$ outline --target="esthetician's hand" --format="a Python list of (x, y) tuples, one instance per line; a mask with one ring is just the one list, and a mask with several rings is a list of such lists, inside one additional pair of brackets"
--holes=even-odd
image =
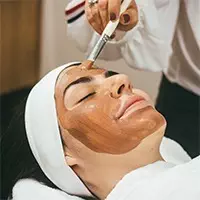
[[(109, 21), (110, 20), (114, 21), (118, 19), (120, 10), (121, 0), (98, 0), (98, 2), (91, 6), (89, 5), (88, 0), (86, 0), (85, 9), (86, 16), (88, 21), (94, 30), (100, 34), (101, 34)], [(134, 0), (131, 3), (125, 12), (120, 16), (120, 22), (117, 28), (118, 30), (127, 31), (131, 30), (137, 23), (138, 21), (138, 12), (136, 4)]]

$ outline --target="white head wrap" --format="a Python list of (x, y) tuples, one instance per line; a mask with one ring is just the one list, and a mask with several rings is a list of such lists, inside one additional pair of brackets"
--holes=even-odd
[(44, 77), (34, 86), (29, 95), (27, 100), (25, 112), (25, 123), (26, 131), (29, 143), (32, 151), (38, 163), (42, 170), (49, 179), (58, 187), (62, 190), (70, 194), (84, 196), (92, 196), (90, 192), (71, 168), (66, 164), (64, 154), (61, 138), (58, 125), (56, 108), (54, 96), (55, 90), (55, 86), (57, 78), (60, 72), (67, 67), (77, 64), (79, 62), (73, 62), (62, 66), (55, 69), (50, 72)]

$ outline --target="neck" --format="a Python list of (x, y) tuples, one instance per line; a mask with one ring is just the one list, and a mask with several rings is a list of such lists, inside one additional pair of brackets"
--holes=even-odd
[[(81, 169), (82, 173), (78, 173), (85, 183), (90, 190), (100, 199), (105, 199), (112, 190), (123, 177), (128, 173), (139, 168), (163, 159), (159, 151), (160, 145), (163, 135), (164, 134), (153, 134), (141, 141), (140, 145), (131, 151), (125, 154), (115, 156), (111, 155), (105, 155), (95, 159), (95, 163), (91, 165), (87, 165), (87, 169)], [(93, 166), (98, 166), (96, 168)]]

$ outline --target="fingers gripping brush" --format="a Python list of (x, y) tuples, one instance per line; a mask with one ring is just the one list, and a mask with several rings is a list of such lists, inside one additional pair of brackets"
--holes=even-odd
[[(94, 63), (102, 50), (105, 45), (110, 38), (112, 34), (113, 34), (119, 23), (119, 18), (118, 20), (114, 22), (110, 21), (109, 22), (103, 32), (101, 36), (95, 45), (88, 58), (86, 59)], [(120, 10), (120, 15), (124, 12), (125, 12), (129, 5), (130, 5), (131, 1), (132, 0), (124, 0), (121, 5)]]

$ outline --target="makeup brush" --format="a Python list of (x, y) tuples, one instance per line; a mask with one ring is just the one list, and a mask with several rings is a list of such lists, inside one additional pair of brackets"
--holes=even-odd
[[(83, 67), (85, 62), (85, 65), (87, 62), (87, 68), (90, 69), (96, 60), (103, 48), (114, 32), (117, 27), (119, 23), (119, 18), (116, 22), (109, 21), (103, 32), (101, 36), (95, 45), (91, 52), (86, 61), (83, 62)], [(121, 5), (120, 10), (120, 15), (124, 12), (125, 12), (129, 5), (130, 5), (131, 1), (132, 0), (124, 0)]]

